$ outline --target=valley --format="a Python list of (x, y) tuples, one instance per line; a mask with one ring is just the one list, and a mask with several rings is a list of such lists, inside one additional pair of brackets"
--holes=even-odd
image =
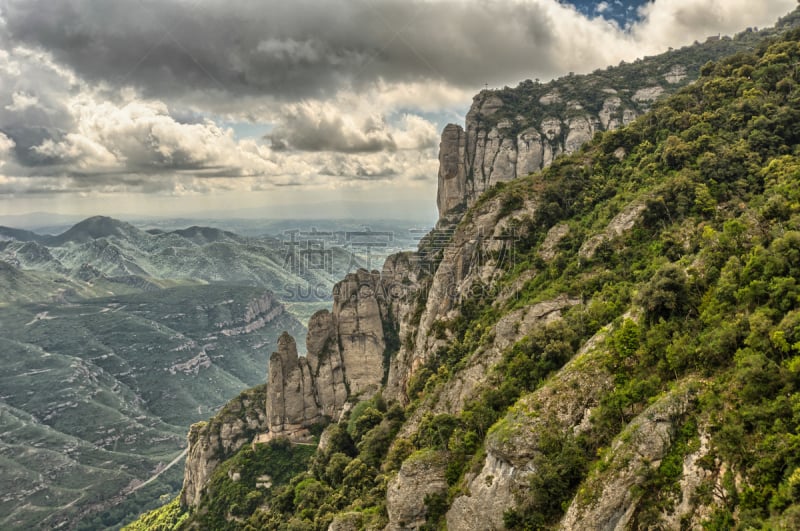
[[(330, 247), (313, 240), (325, 261), (317, 267), (310, 261), (288, 261), (286, 240), (307, 246), (308, 240), (284, 235), (244, 237), (229, 231), (197, 226), (184, 229), (143, 229), (112, 218), (94, 216), (54, 236), (3, 227), (0, 232), (0, 357), (4, 369), (0, 382), (0, 467), (1, 471), (0, 527), (6, 529), (63, 528), (92, 529), (115, 526), (157, 503), (160, 496), (174, 496), (180, 488), (188, 425), (208, 417), (242, 390), (262, 382), (279, 335), (285, 331), (304, 338), (305, 329), (298, 317), (306, 317), (330, 301), (333, 280), (349, 268), (362, 265), (361, 259), (330, 236)], [(318, 231), (305, 230), (316, 239)]]

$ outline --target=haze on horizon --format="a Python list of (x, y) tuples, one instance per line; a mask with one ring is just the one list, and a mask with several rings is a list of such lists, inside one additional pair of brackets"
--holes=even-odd
[(704, 40), (708, 36), (767, 26), (796, 6), (795, 0), (655, 0), (603, 1), (514, 0), (486, 3), (475, 0), (413, 0), (260, 2), (257, 6), (245, 0), (120, 0), (116, 2), (28, 0), (0, 0), (0, 216), (38, 211), (86, 215), (188, 215), (213, 211), (219, 213), (296, 213), (298, 217), (331, 216), (336, 204), (353, 205), (355, 218), (362, 203), (386, 216), (428, 219), (434, 216), (439, 133), (447, 122), (461, 123), (473, 95), (485, 87), (516, 86), (523, 79), (547, 80), (572, 72), (581, 73)]

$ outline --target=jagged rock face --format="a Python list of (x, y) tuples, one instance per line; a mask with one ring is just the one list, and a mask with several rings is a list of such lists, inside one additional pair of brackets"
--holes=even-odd
[(265, 294), (249, 302), (244, 314), (241, 318), (232, 321), (220, 322), (214, 324), (219, 329), (221, 334), (227, 336), (231, 336), (247, 334), (262, 328), (284, 313), (285, 309), (281, 303), (270, 293)]
[(562, 223), (556, 225), (549, 229), (544, 241), (541, 245), (538, 253), (541, 258), (547, 261), (549, 261), (555, 258), (558, 244), (569, 234), (569, 225)]
[(291, 434), (320, 421), (321, 413), (315, 395), (314, 381), (308, 359), (299, 357), (294, 339), (285, 331), (278, 340), (278, 350), (270, 356), (266, 409), (270, 432), (274, 435), (285, 433)]
[[(418, 325), (406, 327), (413, 337), (413, 342), (406, 342), (407, 335), (401, 327), (400, 336), (402, 341), (397, 363), (393, 362), (390, 369), (389, 382), (408, 382), (411, 376), (448, 340), (430, 332), (436, 322), (450, 320), (458, 315), (458, 301), (476, 294), (472, 291), (475, 286), (491, 286), (501, 273), (502, 269), (496, 258), (504, 247), (508, 252), (515, 243), (504, 236), (510, 225), (523, 214), (529, 214), (537, 208), (533, 203), (527, 202), (498, 221), (498, 215), (502, 207), (499, 199), (493, 198), (474, 211), (469, 220), (458, 227), (442, 250), (442, 259), (437, 268), (422, 283), (418, 282), (415, 294), (424, 288), (424, 308), (415, 308), (408, 311), (406, 315), (420, 311)], [(388, 386), (384, 396), (390, 400), (407, 401), (404, 386)]]
[(443, 129), (439, 151), (439, 181), (437, 202), (441, 216), (461, 205), (466, 194), (465, 152), (466, 136), (463, 129), (459, 125), (449, 124)]
[[(628, 106), (611, 89), (597, 115), (585, 110), (579, 102), (570, 102), (568, 115), (548, 115), (533, 123), (521, 116), (517, 118), (518, 125), (508, 120), (498, 121), (492, 118), (504, 105), (502, 100), (490, 91), (483, 91), (476, 96), (466, 118), (465, 128), (450, 123), (443, 129), (439, 154), (440, 164), (437, 203), (441, 220), (450, 225), (458, 221), (457, 213), (472, 205), (482, 193), (492, 186), (542, 169), (550, 164), (559, 154), (575, 152), (598, 131), (615, 129), (633, 121), (642, 111)], [(539, 99), (543, 111), (562, 100), (556, 92)], [(653, 87), (650, 91), (639, 95), (641, 99), (656, 97), (658, 87)]]
[(268, 425), (263, 405), (264, 401), (266, 386), (262, 385), (243, 392), (235, 399), (230, 402), (211, 421), (194, 424), (190, 429), (188, 437), (188, 446), (184, 472), (184, 482), (180, 497), (181, 505), (185, 507), (195, 507), (199, 505), (204, 489), (214, 470), (218, 464), (232, 455), (245, 444), (250, 442), (254, 435), (267, 429)]
[(642, 471), (648, 468), (656, 468), (669, 449), (680, 419), (684, 416), (691, 407), (697, 392), (697, 382), (689, 381), (683, 383), (637, 416), (612, 444), (612, 452), (601, 472), (591, 475), (584, 485), (585, 499), (580, 494), (571, 503), (560, 525), (564, 529), (578, 529), (592, 531), (629, 529), (637, 509), (640, 496), (635, 488), (643, 482), (646, 475)]
[(402, 401), (413, 361), (413, 343), (410, 350), (406, 339), (414, 337), (419, 326), (413, 317), (416, 306), (416, 298), (426, 286), (425, 278), (429, 278), (421, 265), (420, 255), (416, 253), (406, 252), (392, 255), (385, 261), (382, 274), (382, 281), (388, 304), (387, 319), (389, 329), (395, 332), (400, 343), (398, 352), (390, 358), (386, 385), (384, 394), (391, 399)]
[(314, 314), (309, 321), (306, 345), (308, 350), (307, 359), (315, 382), (316, 398), (322, 414), (332, 419), (337, 419), (347, 397), (347, 389), (345, 383), (345, 372), (344, 363), (338, 347), (338, 341), (332, 314), (328, 310), (323, 310)]
[(613, 379), (604, 364), (604, 350), (599, 346), (604, 335), (600, 333), (589, 341), (583, 348), (557, 375), (541, 388), (520, 400), (514, 410), (493, 427), (486, 441), (487, 455), (480, 473), (467, 478), (467, 494), (455, 498), (446, 516), (448, 529), (452, 531), (485, 530), (504, 529), (503, 513), (516, 505), (516, 494), (528, 488), (530, 475), (536, 473), (531, 464), (539, 449), (541, 433), (544, 429), (554, 429), (564, 433), (579, 433), (586, 428), (592, 411), (603, 396), (613, 388)]
[(270, 357), (266, 408), (271, 438), (277, 436), (302, 437), (310, 426), (321, 421), (324, 416), (338, 421), (348, 397), (370, 398), (381, 387), (386, 373), (384, 328), (388, 325), (389, 307), (380, 273), (360, 270), (348, 276), (334, 287), (334, 304), (332, 313), (324, 310), (313, 315), (309, 322), (306, 341), (308, 352), (307, 356), (298, 356), (295, 340), (285, 332), (278, 341), (278, 350)]
[(613, 218), (604, 231), (591, 237), (584, 242), (579, 251), (579, 255), (583, 258), (592, 258), (600, 245), (617, 237), (621, 236), (631, 230), (641, 218), (646, 208), (646, 203), (638, 201), (628, 205), (619, 213)]
[(371, 396), (380, 388), (384, 374), (384, 352), (386, 347), (383, 326), (386, 315), (386, 303), (379, 273), (360, 270), (356, 273), (348, 275), (334, 289), (334, 306), (333, 315), (341, 356), (345, 369), (345, 378), (350, 394)]
[(411, 437), (418, 427), (425, 413), (458, 415), (462, 412), (465, 404), (471, 399), (475, 399), (491, 368), (501, 361), (504, 351), (531, 332), (534, 328), (541, 327), (560, 319), (563, 311), (572, 306), (581, 303), (580, 299), (570, 298), (564, 294), (551, 300), (542, 302), (513, 311), (502, 317), (494, 327), (495, 337), (490, 345), (476, 350), (466, 361), (463, 368), (449, 379), (437, 396), (426, 403), (423, 407), (417, 408), (400, 431), (400, 437)]
[(186, 506), (199, 506), (202, 490), (208, 481), (212, 472), (220, 462), (219, 450), (220, 442), (214, 435), (208, 434), (204, 423), (199, 423), (191, 426), (188, 436), (188, 447), (181, 498), (181, 505)]
[(388, 485), (386, 497), (387, 510), (389, 517), (389, 523), (383, 531), (418, 530), (426, 523), (427, 508), (425, 504), (425, 497), (436, 494), (445, 495), (448, 487), (445, 476), (447, 462), (445, 453), (431, 452), (421, 456), (414, 456), (404, 461), (399, 472)]

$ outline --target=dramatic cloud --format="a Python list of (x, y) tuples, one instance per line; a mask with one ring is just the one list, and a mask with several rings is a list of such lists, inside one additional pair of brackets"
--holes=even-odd
[(332, 151), (346, 153), (393, 151), (400, 149), (423, 149), (433, 147), (438, 137), (435, 125), (419, 116), (407, 114), (394, 126), (388, 124), (384, 117), (379, 113), (352, 107), (341, 100), (337, 105), (330, 102), (324, 103), (307, 101), (302, 103), (285, 105), (275, 128), (267, 137), (271, 140), (273, 149), (284, 150), (289, 148), (306, 151)]
[(322, 104), (310, 102), (286, 105), (278, 126), (269, 136), (273, 143), (273, 147), (284, 149), (290, 147), (301, 150), (314, 151), (371, 152), (396, 149), (396, 144), (382, 117), (378, 115), (369, 116), (363, 119), (359, 119), (348, 114), (342, 114), (341, 110), (330, 104)]
[(657, 48), (662, 49), (680, 43), (686, 43), (686, 39), (703, 40), (703, 36), (735, 33), (747, 27), (764, 27), (772, 25), (777, 17), (787, 13), (797, 5), (796, 1), (784, 0), (760, 0), (755, 8), (753, 2), (745, 0), (671, 0), (667, 1), (659, 0), (640, 7), (641, 22), (633, 26), (632, 31), (634, 38), (639, 42), (646, 43), (650, 49)]
[(796, 5), (790, 0), (655, 0), (651, 2), (524, 0), (481, 2), (477, 0), (297, 0), (293, 2), (234, 0), (69, 0), (0, 0), (0, 199), (40, 194), (185, 194), (239, 193), (290, 188), (300, 190), (366, 190), (381, 184), (424, 194), (433, 203), (439, 132), (447, 121), (461, 121), (473, 94), (485, 85), (514, 85), (525, 77), (546, 79), (572, 71), (582, 72), (691, 43), (719, 33), (734, 33), (748, 26), (767, 26)]
[(270, 94), (282, 99), (330, 96), (340, 90), (383, 79), (390, 82), (423, 79), (444, 80), (453, 85), (471, 88), (534, 76), (545, 78), (570, 70), (583, 71), (697, 39), (749, 25), (765, 25), (793, 7), (793, 0), (761, 0), (756, 10), (750, 0), (660, 0), (644, 5), (641, 22), (634, 25), (632, 37), (602, 18), (589, 19), (570, 6), (551, 0), (514, 0), (505, 2), (385, 0), (367, 2), (298, 0), (286, 1), (213, 0), (193, 3), (157, 0), (120, 0), (116, 2), (31, 0), (5, 0), (3, 10), (12, 39), (46, 49), (85, 78), (117, 85), (135, 84), (148, 95), (161, 97), (202, 89), (213, 93)]

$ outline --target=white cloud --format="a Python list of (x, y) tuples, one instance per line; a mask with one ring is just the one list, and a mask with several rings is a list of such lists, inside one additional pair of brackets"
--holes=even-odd
[(764, 27), (772, 25), (780, 15), (786, 14), (798, 4), (793, 0), (760, 0), (756, 3), (749, 0), (658, 0), (641, 6), (640, 11), (643, 21), (632, 26), (632, 33), (636, 41), (652, 52), (662, 51), (667, 47), (688, 44), (696, 40), (702, 40), (711, 35), (735, 33), (741, 31), (747, 27)]
[(404, 114), (401, 120), (401, 127), (394, 134), (394, 136), (398, 149), (413, 150), (420, 150), (434, 147), (438, 143), (439, 137), (439, 132), (434, 124), (427, 120), (419, 116), (411, 114)]
[(66, 134), (62, 140), (48, 139), (31, 150), (44, 157), (69, 166), (81, 173), (135, 172), (156, 173), (167, 171), (207, 170), (226, 171), (233, 175), (259, 175), (280, 173), (277, 165), (268, 159), (268, 153), (259, 151), (252, 146), (243, 146), (235, 142), (231, 129), (223, 129), (209, 121), (187, 124), (178, 122), (169, 115), (168, 108), (163, 102), (150, 100), (132, 100), (121, 104), (99, 100), (92, 93), (84, 93), (74, 98), (68, 105), (76, 124), (75, 130)]
[[(126, 76), (142, 55), (135, 46), (154, 43), (152, 29), (142, 30), (131, 20), (118, 41), (103, 21), (62, 21), (44, 12), (13, 20), (9, 26), (0, 13), (0, 72), (0, 193), (119, 193), (138, 192), (183, 195), (264, 190), (286, 187), (308, 190), (431, 186), (437, 174), (436, 146), (444, 120), (463, 121), (463, 112), (483, 83), (515, 85), (521, 78), (548, 78), (571, 71), (582, 72), (691, 43), (719, 33), (735, 33), (749, 26), (766, 26), (795, 6), (795, 0), (656, 0), (641, 7), (641, 19), (626, 30), (600, 17), (589, 18), (555, 0), (514, 0), (510, 2), (386, 0), (365, 10), (356, 4), (340, 6), (355, 18), (320, 22), (281, 7), (267, 33), (258, 10), (237, 0), (199, 5), (189, 27), (178, 24), (174, 35), (187, 50), (159, 49)], [(230, 121), (251, 122), (271, 127), (276, 149), (258, 138), (239, 139), (222, 123)], [(222, 83), (196, 84), (177, 75), (187, 71), (210, 81), (186, 55), (187, 51)], [(209, 15), (224, 13), (223, 3), (242, 25), (234, 39), (228, 27)], [(86, 27), (97, 32), (90, 54), (75, 46)], [(11, 38), (16, 23), (30, 39)], [(178, 85), (160, 84), (159, 78), (179, 77)], [(596, 14), (612, 7), (607, 0), (596, 5)], [(395, 33), (385, 27), (384, 19), (398, 22)], [(29, 3), (17, 2), (14, 9), (27, 13)], [(320, 14), (330, 13), (330, 4), (319, 4)], [(416, 17), (429, 12), (441, 14), (436, 18)], [(124, 69), (117, 58), (133, 60)], [(173, 16), (179, 4), (167, 2)], [(236, 15), (239, 7), (251, 17)], [(280, 25), (284, 18), (294, 25)]]
[(5, 133), (0, 132), (0, 167), (6, 164), (6, 162), (10, 159), (13, 149), (15, 145), (14, 141), (4, 134)]
[(34, 95), (25, 93), (20, 91), (17, 91), (12, 94), (12, 103), (5, 106), (5, 109), (14, 112), (18, 112), (23, 111), (31, 107), (35, 107), (38, 103), (38, 98)]
[(317, 101), (303, 101), (303, 102), (284, 105), (276, 129), (269, 135), (274, 144), (281, 149), (291, 148), (308, 151), (371, 152), (396, 149), (396, 144), (382, 116), (376, 113), (361, 114), (357, 109), (345, 109), (331, 102)]

